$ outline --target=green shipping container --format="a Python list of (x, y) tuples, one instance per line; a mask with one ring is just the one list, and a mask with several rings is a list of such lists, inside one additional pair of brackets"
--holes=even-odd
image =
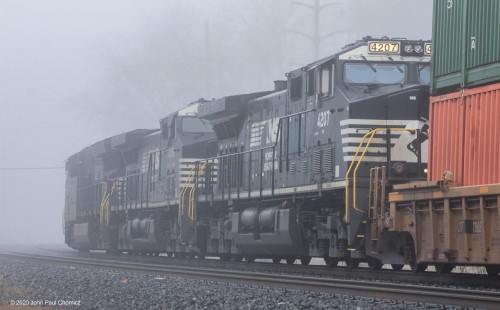
[(433, 31), (433, 46), (431, 66), (432, 70), (432, 94), (440, 94), (484, 84), (500, 81), (500, 0), (434, 0)]

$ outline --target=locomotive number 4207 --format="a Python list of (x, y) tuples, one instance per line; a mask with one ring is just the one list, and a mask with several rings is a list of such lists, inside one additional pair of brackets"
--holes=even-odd
[(396, 42), (378, 41), (373, 41), (368, 43), (369, 51), (369, 52), (374, 53), (399, 53), (400, 51), (400, 42)]

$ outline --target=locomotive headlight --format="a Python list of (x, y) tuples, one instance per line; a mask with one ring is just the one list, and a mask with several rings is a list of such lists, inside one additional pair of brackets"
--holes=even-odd
[(419, 45), (417, 45), (414, 47), (414, 51), (419, 54), (421, 54), (423, 51), (423, 47)]
[(428, 169), (426, 167), (424, 170), (425, 175), (426, 174), (428, 173)]
[(404, 46), (404, 49), (406, 53), (412, 53), (414, 50), (412, 45), (408, 44)]
[(397, 162), (392, 164), (392, 174), (395, 176), (401, 177), (406, 175), (406, 164), (401, 162)]

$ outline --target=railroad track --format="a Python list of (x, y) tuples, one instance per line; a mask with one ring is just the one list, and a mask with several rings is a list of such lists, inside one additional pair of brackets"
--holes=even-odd
[(148, 264), (155, 263), (163, 265), (189, 265), (189, 267), (243, 270), (255, 272), (278, 272), (296, 275), (306, 275), (326, 277), (347, 278), (363, 278), (373, 280), (391, 281), (395, 282), (399, 281), (423, 284), (441, 284), (446, 285), (452, 283), (459, 285), (464, 285), (493, 288), (500, 288), (500, 278), (488, 276), (484, 274), (461, 273), (439, 274), (434, 272), (414, 273), (408, 270), (396, 271), (388, 269), (373, 271), (366, 268), (350, 269), (340, 266), (333, 268), (329, 268), (324, 265), (315, 265), (303, 266), (299, 264), (290, 265), (284, 264), (272, 264), (271, 262), (257, 261), (250, 264), (243, 262), (222, 261), (218, 258), (201, 260), (197, 259), (184, 259), (161, 256), (162, 257), (142, 256), (131, 256), (123, 254), (118, 254), (110, 255), (103, 252), (98, 252), (80, 253), (70, 249), (62, 249), (46, 248), (40, 247), (39, 249), (47, 253), (57, 252), (74, 257), (80, 257), (102, 259), (114, 259), (129, 262), (143, 263)]
[(334, 294), (362, 296), (372, 298), (380, 298), (419, 302), (427, 304), (439, 304), (461, 306), (471, 306), (489, 309), (497, 308), (500, 303), (500, 293), (487, 291), (437, 287), (414, 284), (387, 283), (371, 280), (357, 280), (323, 278), (285, 275), (243, 271), (208, 269), (178, 266), (169, 266), (151, 263), (128, 262), (117, 260), (76, 257), (67, 257), (26, 253), (15, 251), (5, 251), (1, 256), (76, 265), (116, 269), (125, 271), (156, 274), (217, 281), (221, 281), (253, 285), (299, 290), (323, 292)]

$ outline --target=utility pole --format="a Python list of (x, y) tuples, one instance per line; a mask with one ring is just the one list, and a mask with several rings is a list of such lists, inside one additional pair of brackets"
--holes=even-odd
[[(205, 31), (204, 54), (203, 58), (204, 66), (204, 79), (205, 79), (204, 83), (205, 91), (204, 89), (205, 94), (214, 94), (214, 92), (212, 82), (212, 67), (211, 63), (210, 42), (210, 25), (208, 20), (206, 20), (204, 24)], [(210, 95), (209, 98), (207, 99), (210, 99)]]
[(316, 61), (319, 57), (320, 45), (323, 40), (334, 35), (346, 31), (344, 30), (336, 30), (329, 33), (323, 36), (320, 35), (319, 23), (321, 15), (321, 13), (325, 8), (338, 5), (343, 7), (345, 5), (341, 2), (337, 2), (329, 3), (321, 5), (319, 0), (314, 0), (314, 5), (309, 4), (301, 2), (292, 2), (292, 5), (302, 6), (312, 10), (313, 14), (313, 34), (311, 35), (305, 33), (298, 30), (287, 29), (287, 31), (298, 34), (310, 40), (313, 44), (314, 58)]

